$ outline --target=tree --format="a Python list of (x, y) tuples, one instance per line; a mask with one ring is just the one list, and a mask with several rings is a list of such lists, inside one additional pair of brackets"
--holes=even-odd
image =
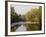
[(19, 22), (18, 21), (19, 16), (17, 14), (14, 9), (14, 7), (11, 7), (11, 23), (15, 22)]
[(36, 25), (32, 24), (34, 25), (28, 24), (26, 24), (27, 30), (41, 30), (41, 23), (42, 19), (41, 21), (42, 15), (42, 7), (40, 6), (39, 8), (35, 8), (30, 11), (27, 12), (27, 15), (26, 13), (24, 17), (26, 21), (37, 22), (39, 22), (39, 24), (34, 24)]

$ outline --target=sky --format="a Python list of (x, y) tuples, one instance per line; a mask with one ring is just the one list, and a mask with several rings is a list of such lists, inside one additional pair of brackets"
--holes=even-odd
[(23, 15), (25, 14), (33, 8), (38, 8), (40, 6), (36, 6), (28, 5), (19, 5), (13, 4), (10, 6), (14, 7), (15, 11), (19, 16), (20, 14)]

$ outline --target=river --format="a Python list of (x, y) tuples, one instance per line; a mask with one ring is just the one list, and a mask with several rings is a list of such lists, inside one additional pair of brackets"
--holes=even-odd
[(28, 23), (29, 24), (36, 24), (37, 23), (38, 24), (40, 22), (16, 22), (18, 23), (14, 23), (10, 26), (15, 27), (13, 26), (18, 26), (18, 29), (17, 27), (16, 32), (27, 31), (26, 26), (23, 26)]

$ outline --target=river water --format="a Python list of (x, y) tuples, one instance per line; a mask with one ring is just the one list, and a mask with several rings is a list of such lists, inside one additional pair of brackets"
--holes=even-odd
[(16, 32), (26, 31), (26, 27), (23, 25), (19, 26), (16, 30)]
[(40, 23), (38, 22), (16, 22), (18, 23), (14, 23), (13, 22), (12, 27), (16, 26), (17, 27), (16, 32), (27, 31), (26, 26), (24, 26), (26, 23), (31, 24)]

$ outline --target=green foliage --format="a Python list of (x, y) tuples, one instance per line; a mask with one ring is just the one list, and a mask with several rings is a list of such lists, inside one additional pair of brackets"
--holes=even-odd
[(32, 10), (27, 12), (27, 13), (24, 17), (26, 21), (35, 22), (39, 22), (39, 24), (26, 24), (24, 25), (28, 28), (26, 29), (30, 31), (31, 30), (41, 30), (41, 23), (42, 13), (42, 9), (41, 5), (38, 9), (36, 8), (32, 9)]
[(15, 12), (13, 7), (11, 7), (11, 23), (16, 22), (18, 22), (18, 19), (19, 17), (16, 12)]
[(36, 21), (40, 21), (39, 18), (41, 18), (41, 13), (40, 9), (41, 11), (40, 7), (41, 8), (40, 6), (38, 10), (37, 8), (31, 10), (30, 12), (29, 10), (25, 16), (25, 20), (30, 21), (34, 21), (32, 22)]

